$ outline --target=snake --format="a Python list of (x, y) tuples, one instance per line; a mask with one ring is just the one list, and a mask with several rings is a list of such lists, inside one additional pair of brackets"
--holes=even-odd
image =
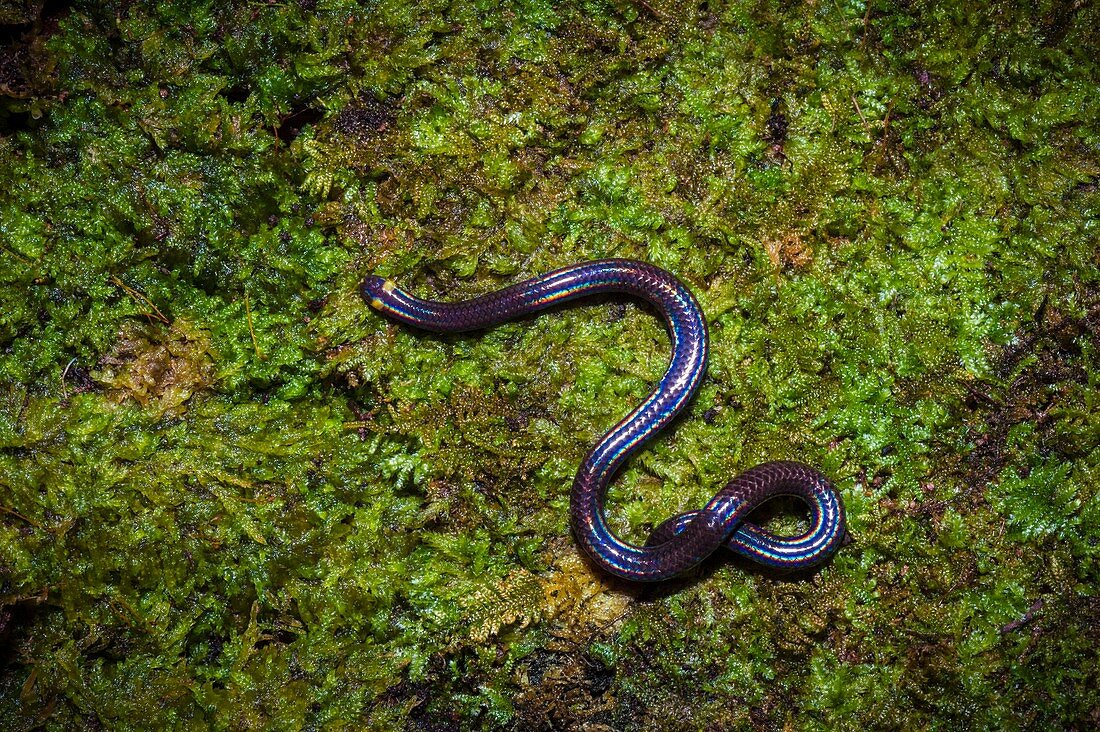
[[(846, 540), (845, 511), (839, 492), (821, 472), (795, 461), (769, 461), (752, 467), (728, 482), (704, 507), (675, 515), (654, 528), (642, 546), (621, 539), (609, 526), (603, 509), (607, 488), (623, 464), (644, 444), (668, 425), (692, 398), (705, 373), (709, 347), (708, 328), (702, 311), (692, 292), (670, 272), (645, 262), (626, 259), (605, 259), (574, 264), (468, 300), (443, 302), (421, 299), (401, 290), (392, 280), (372, 273), (360, 285), (360, 295), (370, 307), (392, 320), (434, 333), (457, 333), (481, 330), (580, 298), (609, 293), (625, 294), (649, 303), (664, 320), (673, 350), (666, 372), (647, 397), (596, 442), (578, 468), (570, 494), (570, 524), (576, 540), (594, 563), (612, 576), (636, 582), (659, 582), (685, 574), (723, 546), (756, 563), (785, 572), (817, 566), (827, 561)], [(808, 529), (791, 537), (774, 533), (746, 519), (763, 503), (780, 496), (792, 496), (806, 504), (809, 512)]]

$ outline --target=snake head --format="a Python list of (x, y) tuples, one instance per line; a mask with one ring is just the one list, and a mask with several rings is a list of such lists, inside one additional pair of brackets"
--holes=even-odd
[(372, 307), (376, 309), (381, 309), (384, 300), (395, 288), (394, 282), (388, 279), (375, 275), (369, 275), (364, 279), (360, 285), (360, 294), (364, 301)]

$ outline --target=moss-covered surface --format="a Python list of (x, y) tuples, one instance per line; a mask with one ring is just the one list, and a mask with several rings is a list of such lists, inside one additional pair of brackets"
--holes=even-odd
[[(1085, 729), (1100, 726), (1100, 61), (1100, 11), (1094, 2), (1001, 2), (968, 11), (933, 2), (677, 3), (666, 0), (451, 2), (6, 2), (0, 12), (0, 729), (934, 729)], [(687, 415), (630, 465), (608, 499), (613, 526), (635, 540), (670, 513), (702, 504), (733, 473), (765, 459), (798, 458), (823, 468), (843, 489), (855, 542), (814, 575), (776, 578), (725, 556), (672, 586), (638, 589), (606, 580), (582, 561), (566, 527), (567, 486), (586, 448), (644, 394), (663, 369), (668, 345), (659, 321), (633, 303), (609, 300), (464, 337), (430, 337), (387, 324), (357, 300), (357, 279), (375, 269), (427, 297), (470, 296), (562, 264), (603, 256), (637, 257), (671, 269), (697, 292), (713, 328), (710, 373)], [(798, 513), (780, 509), (770, 524), (794, 528)]]

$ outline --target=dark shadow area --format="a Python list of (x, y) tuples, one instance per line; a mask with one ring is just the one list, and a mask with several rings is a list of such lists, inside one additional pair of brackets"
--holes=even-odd
[(22, 597), (15, 599), (8, 604), (0, 604), (0, 667), (13, 667), (21, 665), (17, 656), (20, 638), (33, 623), (41, 611), (45, 596)]
[(40, 64), (39, 56), (46, 40), (56, 32), (60, 21), (71, 11), (72, 2), (25, 3), (22, 14), (12, 9), (0, 11), (0, 135), (6, 135), (33, 128), (40, 115), (24, 109), (13, 108), (12, 101), (26, 100), (47, 93), (45, 80), (37, 77), (36, 69)]
[(271, 131), (278, 140), (285, 142), (291, 142), (300, 134), (303, 128), (309, 125), (318, 123), (325, 116), (322, 111), (313, 107), (303, 106), (294, 109), (280, 120), (280, 124)]

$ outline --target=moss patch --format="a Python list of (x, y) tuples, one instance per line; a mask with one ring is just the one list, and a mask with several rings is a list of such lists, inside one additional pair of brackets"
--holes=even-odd
[[(0, 442), (0, 728), (214, 729), (876, 729), (880, 728), (1083, 729), (1100, 725), (1100, 493), (1100, 131), (1100, 11), (1085, 3), (996, 3), (959, 9), (924, 3), (676, 4), (666, 2), (360, 3), (327, 1), (279, 3), (0, 3)], [(607, 499), (614, 530), (638, 540), (669, 514), (702, 504), (733, 473), (766, 459), (800, 459), (823, 468), (842, 488), (855, 541), (815, 575), (776, 578), (726, 556), (663, 588), (611, 583), (582, 561), (566, 527), (567, 486), (589, 445), (645, 394), (664, 369), (668, 345), (660, 323), (636, 303), (609, 299), (462, 337), (432, 337), (386, 323), (358, 300), (356, 282), (373, 270), (428, 298), (469, 297), (568, 262), (607, 256), (637, 257), (672, 270), (697, 292), (711, 325), (713, 360), (688, 414), (629, 465)], [(798, 513), (780, 506), (770, 523), (792, 529)]]

